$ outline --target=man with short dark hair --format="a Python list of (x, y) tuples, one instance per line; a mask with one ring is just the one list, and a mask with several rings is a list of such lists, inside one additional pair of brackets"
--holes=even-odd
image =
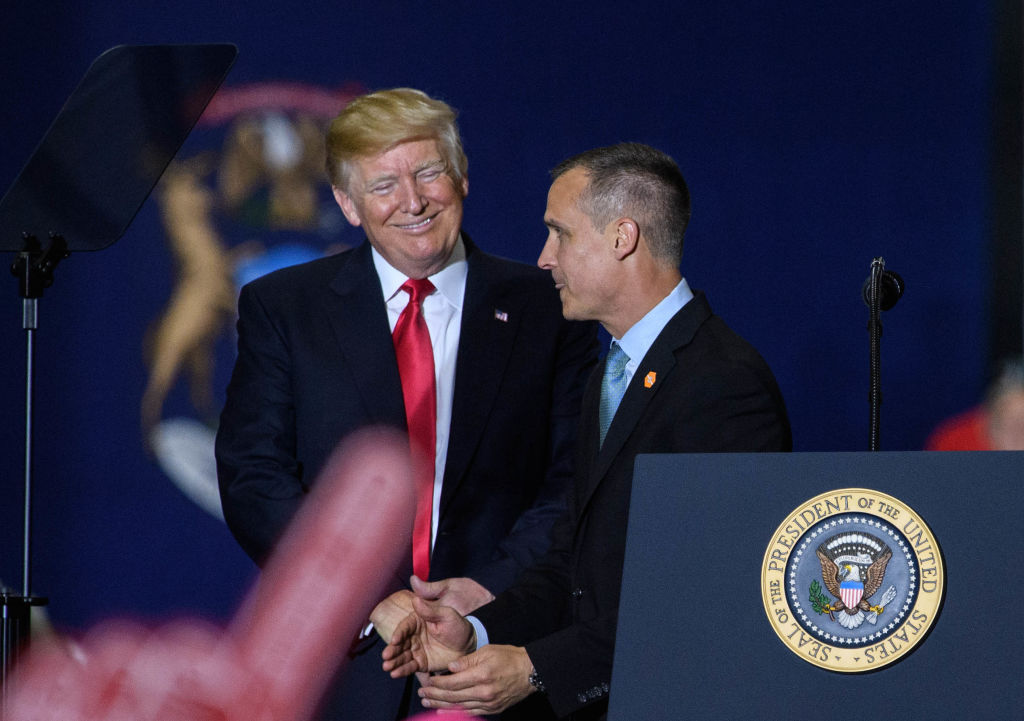
[(702, 292), (692, 292), (679, 270), (684, 234), (690, 211), (687, 185), (672, 158), (646, 145), (626, 143), (584, 152), (555, 167), (544, 220), (550, 232), (537, 264), (551, 272), (567, 319), (597, 319), (613, 337), (608, 357), (591, 378), (584, 396), (574, 489), (567, 518), (556, 526), (552, 550), (506, 591), (466, 619), (443, 605), (408, 596), (392, 599), (399, 606), (411, 604), (414, 612), (401, 620), (384, 653), (384, 669), (398, 675), (424, 670), (452, 672), (434, 677), (420, 692), (425, 707), (457, 706), (479, 713), (507, 712), (517, 718), (604, 719), (607, 709), (634, 459), (639, 453), (790, 451), (791, 435), (783, 400), (771, 371), (757, 352), (713, 313)]

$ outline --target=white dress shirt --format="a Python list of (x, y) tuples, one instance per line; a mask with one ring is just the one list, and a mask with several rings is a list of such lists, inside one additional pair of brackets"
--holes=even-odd
[[(436, 393), (436, 429), (435, 464), (431, 532), (431, 550), (436, 539), (441, 493), (450, 431), (456, 361), (461, 327), (461, 319), (468, 267), (466, 260), (465, 247), (460, 236), (448, 262), (443, 269), (429, 278), (436, 288), (435, 292), (425, 298), (422, 303), (423, 313), (433, 347)], [(409, 278), (389, 264), (376, 250), (372, 249), (373, 262), (380, 281), (388, 313), (390, 328), (393, 333), (399, 317), (409, 300), (409, 294), (399, 289)]]

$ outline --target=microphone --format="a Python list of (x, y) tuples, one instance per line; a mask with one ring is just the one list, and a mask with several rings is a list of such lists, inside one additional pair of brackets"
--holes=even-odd
[[(893, 271), (882, 269), (878, 280), (880, 309), (884, 311), (892, 308), (903, 294), (905, 287), (904, 282), (900, 275)], [(869, 276), (862, 287), (862, 296), (865, 304), (870, 308), (871, 276)]]

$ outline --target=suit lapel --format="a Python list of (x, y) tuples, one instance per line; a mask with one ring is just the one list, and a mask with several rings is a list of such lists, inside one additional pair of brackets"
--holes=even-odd
[(380, 282), (373, 266), (369, 242), (346, 254), (345, 262), (330, 284), (330, 289), (325, 295), (325, 308), (340, 351), (345, 358), (352, 382), (363, 401), (370, 423), (405, 426), (405, 414), (400, 381)]
[(491, 258), (478, 249), (465, 237), (468, 268), (457, 357), (450, 432), (441, 502), (441, 514), (465, 478), (471, 460), (479, 444), (505, 374), (522, 318), (522, 297), (506, 291), (500, 269), (495, 266)]
[[(703, 293), (697, 292), (692, 300), (675, 314), (662, 331), (640, 363), (624, 395), (609, 427), (604, 443), (599, 449), (580, 508), (585, 505), (607, 473), (612, 463), (620, 454), (642, 418), (645, 411), (661, 389), (668, 384), (673, 372), (686, 372), (677, 367), (676, 350), (690, 343), (698, 329), (710, 315), (710, 309)], [(598, 397), (600, 391), (598, 380)]]

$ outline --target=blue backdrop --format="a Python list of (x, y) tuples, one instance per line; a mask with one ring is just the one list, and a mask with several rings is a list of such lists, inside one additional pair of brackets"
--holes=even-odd
[[(644, 141), (671, 153), (691, 185), (694, 210), (683, 259), (684, 274), (730, 324), (760, 349), (778, 377), (790, 410), (797, 451), (867, 449), (868, 334), (860, 290), (873, 258), (880, 255), (907, 281), (906, 297), (884, 316), (882, 447), (887, 450), (919, 449), (937, 421), (976, 402), (982, 390), (986, 362), (991, 80), (1000, 60), (993, 55), (994, 10), (990, 3), (926, 2), (835, 4), (813, 2), (539, 3), (308, 2), (133, 3), (96, 0), (61, 4), (15, 3), (0, 26), (3, 141), (0, 145), (0, 190), (6, 189), (94, 57), (114, 44), (233, 41), (240, 53), (223, 89), (251, 89), (278, 82), (302, 84), (296, 105), (261, 99), (253, 121), (282, 168), (295, 159), (301, 117), (318, 123), (325, 107), (356, 90), (409, 85), (445, 99), (458, 109), (470, 167), (465, 228), (487, 250), (533, 263), (541, 248), (548, 168), (571, 153), (620, 140)], [(189, 474), (146, 452), (139, 405), (150, 376), (142, 345), (180, 282), (166, 218), (154, 193), (120, 242), (100, 253), (76, 254), (57, 269), (56, 284), (43, 297), (37, 341), (34, 564), (33, 590), (51, 597), (50, 614), (63, 628), (80, 629), (110, 615), (164, 616), (186, 612), (221, 619), (230, 615), (255, 572), (219, 520), (180, 490)], [(263, 185), (207, 215), (234, 264), (234, 282), (265, 266), (359, 240), (320, 197), (302, 230), (266, 220), (272, 186)], [(5, 462), (0, 471), (0, 579), (20, 589), (24, 346), (17, 282), (11, 277), (0, 299), (0, 444)], [(199, 126), (180, 153), (210, 194), (246, 119), (235, 103)], [(213, 354), (214, 407), (219, 406), (232, 360), (234, 337), (229, 322), (204, 341)], [(161, 418), (208, 422), (180, 375), (160, 408)]]

